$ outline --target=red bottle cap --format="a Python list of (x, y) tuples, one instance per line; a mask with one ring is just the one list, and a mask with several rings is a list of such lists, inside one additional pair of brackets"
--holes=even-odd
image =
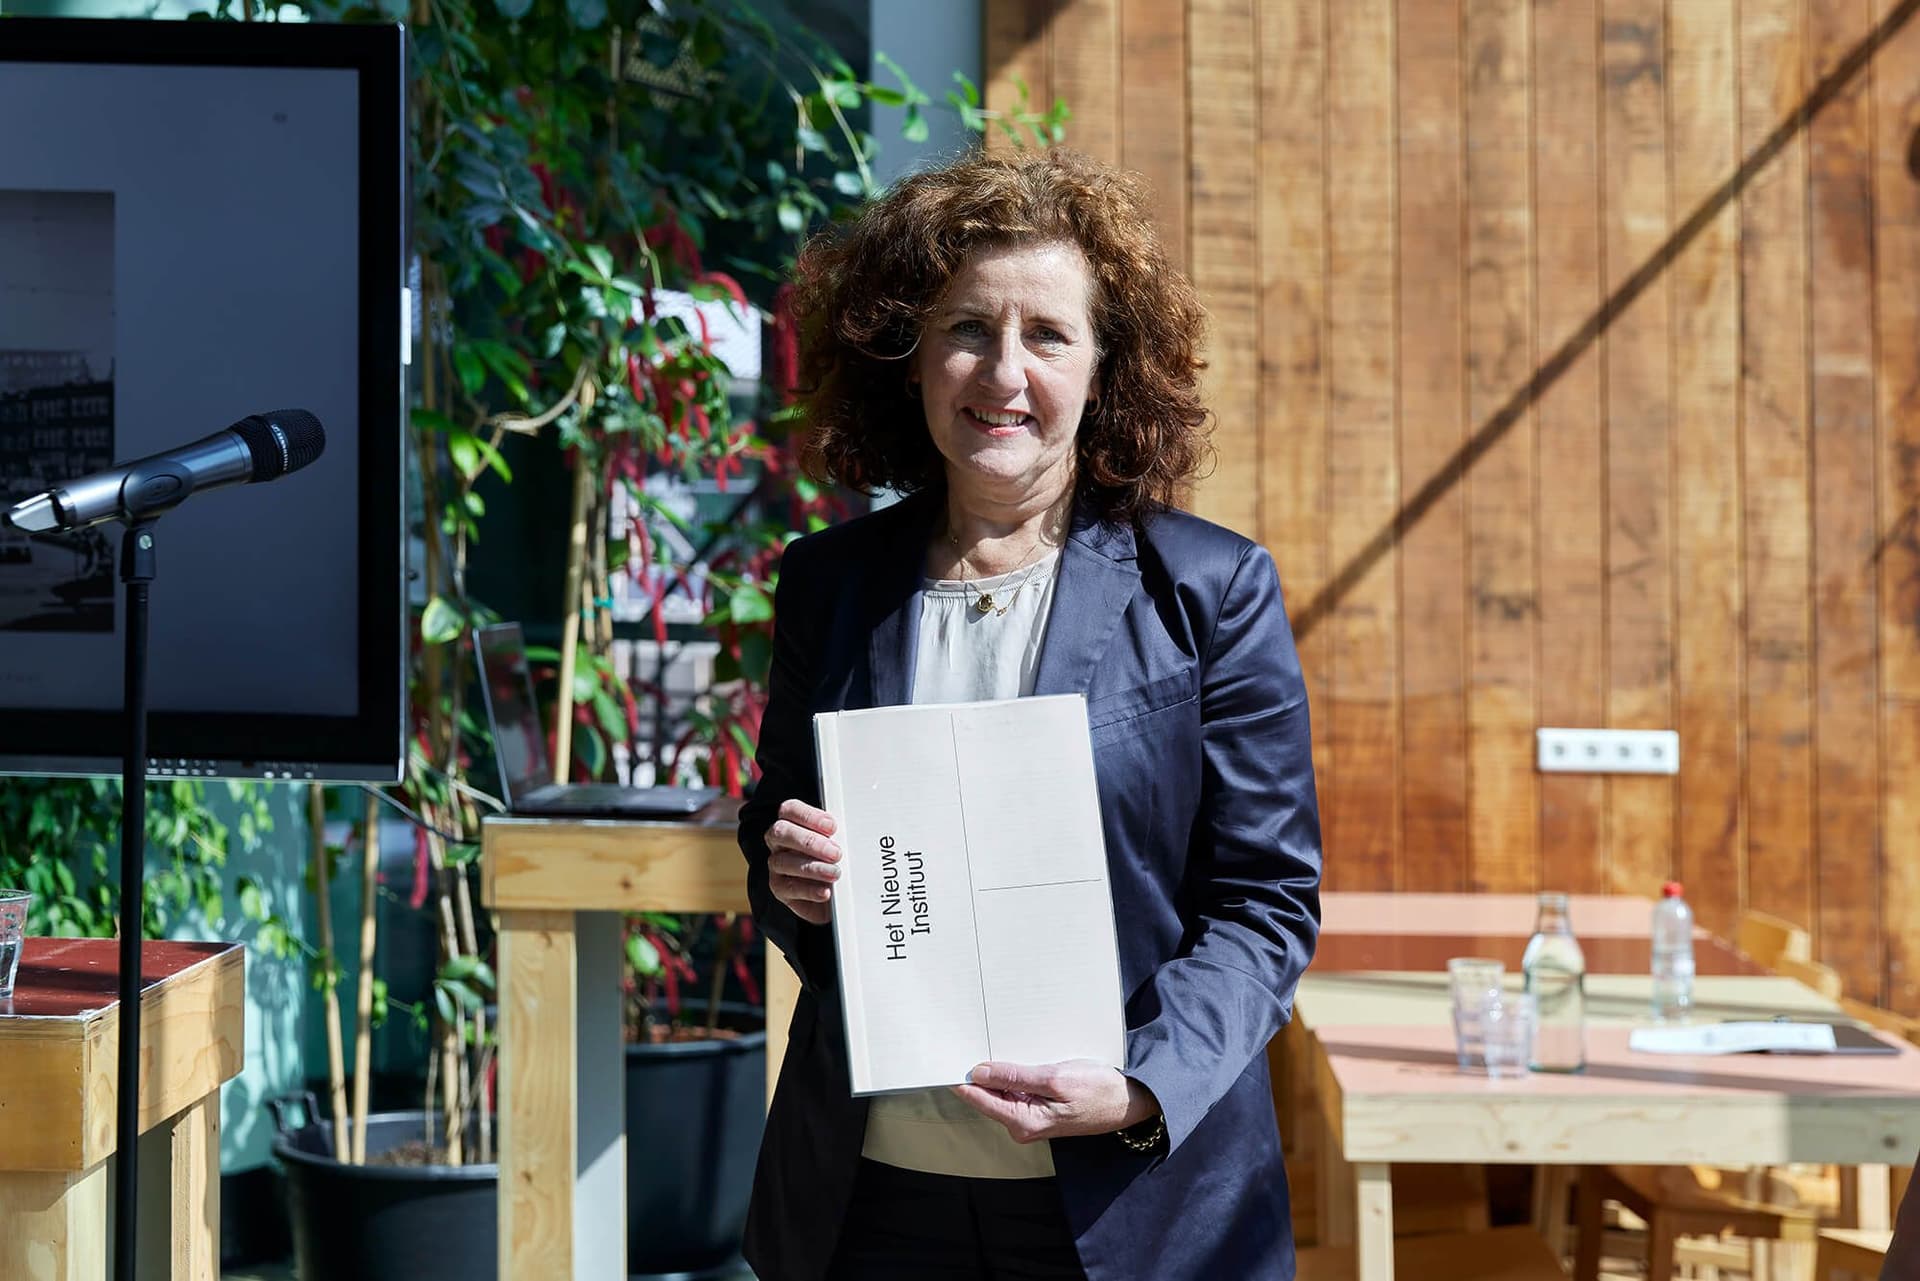
[(1669, 881), (1663, 886), (1662, 895), (1666, 898), (1674, 898), (1681, 897), (1683, 893), (1683, 884), (1678, 881)]

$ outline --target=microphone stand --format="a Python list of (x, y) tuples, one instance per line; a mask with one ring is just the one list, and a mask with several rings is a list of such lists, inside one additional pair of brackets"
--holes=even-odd
[(120, 578), (125, 587), (126, 613), (124, 698), (126, 718), (126, 738), (122, 767), (122, 811), (116, 1150), (114, 1168), (114, 1281), (137, 1281), (137, 1181), (140, 1101), (141, 957), (144, 917), (145, 825), (147, 750), (147, 692), (149, 590), (156, 571), (154, 516), (130, 521), (122, 540)]
[(115, 1281), (137, 1281), (137, 1180), (140, 1131), (140, 1054), (148, 709), (149, 594), (156, 571), (154, 528), (158, 518), (203, 486), (271, 479), (312, 463), (324, 448), (324, 433), (317, 419), (304, 410), (282, 410), (268, 416), (255, 415), (193, 445), (74, 482), (86, 495), (79, 515), (70, 510), (72, 495), (62, 490), (39, 495), (0, 514), (0, 520), (30, 533), (86, 525), (117, 516), (125, 526), (120, 555), (120, 580), (125, 586), (126, 616), (124, 682), (125, 738), (122, 768), (121, 895), (119, 913), (118, 1046), (113, 1250)]

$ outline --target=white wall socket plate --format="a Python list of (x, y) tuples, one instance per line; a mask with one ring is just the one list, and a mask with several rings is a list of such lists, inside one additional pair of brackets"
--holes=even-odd
[(1541, 728), (1536, 731), (1537, 767), (1540, 772), (1678, 774), (1680, 752), (1678, 732), (1667, 730), (1628, 730), (1573, 728)]

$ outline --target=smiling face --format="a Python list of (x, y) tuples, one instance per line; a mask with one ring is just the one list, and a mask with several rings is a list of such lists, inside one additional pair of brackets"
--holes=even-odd
[(1072, 486), (1076, 437), (1087, 401), (1097, 393), (1097, 351), (1091, 315), (1092, 281), (1085, 259), (1076, 245), (1052, 243), (981, 249), (968, 259), (931, 315), (913, 359), (929, 433), (944, 462), (951, 493), (958, 498), (1003, 507), (1049, 506)]

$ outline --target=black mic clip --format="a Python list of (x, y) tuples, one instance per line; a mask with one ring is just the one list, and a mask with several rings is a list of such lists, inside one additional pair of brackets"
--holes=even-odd
[(176, 507), (194, 492), (196, 486), (192, 470), (179, 463), (162, 457), (136, 466), (128, 471), (122, 487), (123, 520), (129, 524), (150, 520)]

